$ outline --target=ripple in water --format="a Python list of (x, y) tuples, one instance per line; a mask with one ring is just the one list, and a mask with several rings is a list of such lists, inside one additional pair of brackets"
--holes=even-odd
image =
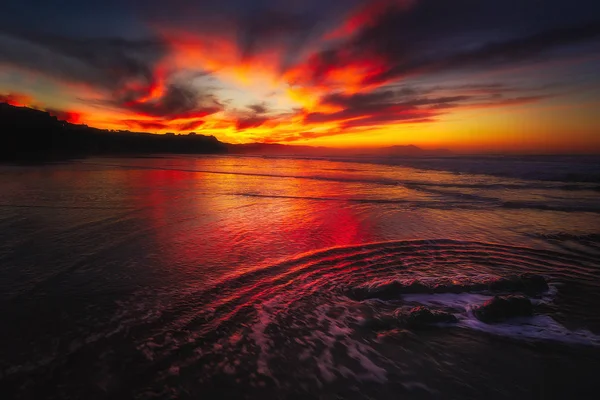
[[(479, 346), (494, 354), (496, 346), (515, 346), (522, 352), (529, 351), (521, 345), (570, 346), (592, 349), (600, 345), (600, 337), (581, 327), (570, 329), (558, 321), (555, 300), (560, 296), (562, 281), (583, 281), (597, 274), (593, 257), (495, 244), (446, 240), (420, 240), (378, 243), (330, 249), (305, 255), (265, 268), (231, 276), (205, 290), (178, 290), (171, 293), (140, 293), (122, 306), (107, 329), (43, 365), (15, 367), (4, 371), (4, 378), (21, 389), (27, 387), (25, 375), (37, 373), (39, 379), (54, 382), (65, 376), (77, 376), (76, 366), (88, 364), (100, 393), (122, 394), (133, 392), (137, 398), (178, 398), (216, 392), (244, 397), (267, 389), (287, 395), (333, 391), (357, 397), (373, 392), (381, 396), (384, 390), (436, 396), (449, 385), (462, 385), (460, 389), (487, 384), (483, 377), (478, 384), (468, 381), (478, 367), (475, 361), (459, 368), (461, 354), (471, 346)], [(508, 318), (492, 323), (481, 322), (474, 311), (495, 296), (520, 295), (532, 304), (533, 315)], [(64, 397), (82, 394), (72, 387), (60, 389)], [(502, 344), (486, 345), (488, 340), (498, 340)], [(89, 360), (91, 354), (103, 354), (99, 359)]]

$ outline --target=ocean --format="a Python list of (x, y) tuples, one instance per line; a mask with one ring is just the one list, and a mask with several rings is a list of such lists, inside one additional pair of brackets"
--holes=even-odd
[[(168, 156), (151, 158), (99, 158), (37, 166), (0, 166), (0, 399), (184, 399), (231, 398), (468, 399), (597, 398), (600, 391), (600, 161), (597, 157), (508, 156), (381, 159), (372, 157), (340, 159), (241, 156)], [(486, 323), (479, 313), (496, 296), (515, 296), (532, 307), (528, 315), (505, 315)]]

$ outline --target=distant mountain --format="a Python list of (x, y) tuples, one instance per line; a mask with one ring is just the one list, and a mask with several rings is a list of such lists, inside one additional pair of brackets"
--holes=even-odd
[(45, 112), (24, 107), (16, 107), (0, 102), (0, 161), (9, 162), (38, 162), (69, 159), (98, 155), (143, 155), (163, 153), (200, 154), (227, 153), (227, 146), (214, 137), (193, 134), (185, 135), (168, 134), (164, 135), (124, 131), (114, 131), (92, 128), (85, 125), (77, 125), (62, 121)]
[(241, 154), (281, 156), (319, 156), (334, 155), (340, 151), (340, 149), (329, 148), (325, 147), (301, 146), (277, 144), (255, 143), (250, 143), (248, 144), (228, 144), (229, 153), (234, 154)]
[(437, 156), (452, 155), (451, 151), (447, 149), (426, 150), (414, 145), (397, 145), (387, 147), (363, 149), (358, 151), (360, 155), (373, 156), (399, 157), (422, 156)]
[(250, 154), (280, 156), (322, 156), (347, 157), (351, 156), (356, 157), (405, 157), (438, 156), (450, 155), (452, 154), (448, 149), (425, 150), (413, 145), (369, 148), (334, 148), (273, 144), (252, 143), (248, 144), (228, 145), (229, 152), (236, 154)]

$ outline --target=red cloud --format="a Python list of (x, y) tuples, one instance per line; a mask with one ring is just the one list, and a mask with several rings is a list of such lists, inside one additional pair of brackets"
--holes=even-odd
[(195, 120), (190, 122), (179, 124), (176, 125), (178, 131), (192, 131), (200, 128), (205, 124), (205, 120)]
[(25, 106), (29, 106), (33, 103), (33, 99), (29, 96), (24, 94), (14, 93), (9, 93), (7, 94), (0, 94), (0, 102), (6, 103), (10, 105), (22, 107)]
[(153, 130), (163, 130), (168, 128), (168, 125), (163, 122), (154, 121), (140, 120), (128, 119), (130, 120), (126, 120), (120, 121), (132, 129)]
[(46, 110), (50, 115), (54, 116), (60, 120), (75, 124), (81, 123), (82, 119), (82, 117), (80, 113), (72, 111), (68, 111), (51, 109), (46, 109)]
[[(404, 123), (431, 122), (441, 115), (463, 109), (517, 105), (542, 100), (541, 91), (508, 88), (497, 84), (478, 85), (468, 76), (469, 85), (457, 86), (435, 78), (437, 73), (507, 64), (541, 54), (560, 45), (598, 36), (598, 25), (576, 29), (551, 31), (509, 40), (448, 48), (428, 47), (429, 33), (410, 13), (430, 22), (431, 42), (442, 43), (446, 32), (437, 32), (435, 22), (446, 16), (421, 11), (428, 3), (414, 0), (367, 0), (327, 33), (312, 30), (315, 23), (295, 15), (266, 14), (250, 18), (247, 25), (229, 18), (229, 24), (200, 24), (196, 27), (151, 25), (156, 31), (156, 40), (139, 42), (102, 40), (96, 41), (63, 38), (47, 42), (43, 37), (37, 41), (59, 53), (66, 51), (79, 62), (71, 68), (53, 62), (46, 72), (64, 84), (86, 84), (98, 90), (88, 96), (111, 110), (102, 121), (112, 128), (120, 126), (143, 131), (198, 131), (223, 132), (228, 139), (236, 132), (240, 141), (287, 142), (360, 131)], [(31, 106), (33, 99), (21, 94), (0, 95), (0, 100), (10, 104)], [(82, 121), (81, 113), (48, 109), (57, 118), (76, 123)], [(31, 63), (23, 66), (33, 70), (38, 57), (32, 57)], [(413, 82), (408, 79), (421, 74), (425, 79)], [(444, 82), (445, 88), (432, 86)], [(254, 104), (242, 109), (242, 104)]]
[(174, 123), (170, 121), (158, 120), (127, 119), (122, 121), (129, 129), (148, 131), (159, 131), (170, 130), (179, 132), (182, 131), (192, 131), (201, 128), (205, 123), (205, 121), (200, 119), (193, 120), (183, 123)]
[(347, 37), (355, 33), (365, 26), (370, 24), (391, 7), (399, 7), (407, 9), (415, 3), (415, 0), (373, 0), (355, 10), (351, 14), (341, 26), (325, 35), (325, 39), (338, 39)]
[(43, 107), (36, 105), (36, 102), (34, 98), (28, 95), (19, 93), (10, 93), (6, 94), (0, 94), (0, 102), (6, 103), (13, 106), (22, 107), (28, 107), (44, 111), (60, 120), (76, 124), (81, 122), (81, 113), (73, 111), (62, 110)]
[(353, 92), (372, 89), (366, 83), (376, 80), (374, 78), (388, 70), (387, 61), (383, 58), (374, 53), (365, 53), (358, 56), (350, 52), (343, 51), (326, 51), (312, 55), (305, 63), (298, 65), (286, 73), (286, 79), (294, 84), (311, 87), (316, 90), (325, 92), (337, 89)]
[(269, 119), (267, 117), (253, 116), (252, 117), (242, 118), (237, 119), (235, 123), (237, 130), (243, 130), (251, 128), (259, 127), (266, 123)]

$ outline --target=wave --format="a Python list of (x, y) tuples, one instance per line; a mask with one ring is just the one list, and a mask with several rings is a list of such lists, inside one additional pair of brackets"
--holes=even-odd
[[(287, 329), (285, 320), (292, 319), (300, 331), (307, 334), (320, 328), (311, 325), (323, 318), (315, 314), (317, 309), (344, 309), (348, 317), (336, 329), (340, 331), (352, 331), (360, 326), (365, 317), (358, 306), (347, 296), (349, 291), (360, 287), (373, 286), (399, 279), (415, 279), (422, 282), (433, 279), (446, 284), (437, 286), (439, 293), (426, 295), (447, 294), (443, 290), (451, 292), (464, 290), (472, 296), (464, 282), (476, 283), (486, 279), (500, 287), (511, 280), (512, 275), (521, 271), (538, 274), (551, 274), (550, 285), (562, 279), (587, 279), (598, 276), (597, 262), (588, 257), (507, 245), (449, 240), (445, 239), (375, 243), (366, 245), (334, 248), (304, 255), (267, 267), (225, 277), (211, 288), (198, 292), (186, 293), (161, 310), (154, 320), (146, 320), (143, 327), (134, 328), (137, 333), (152, 331), (155, 335), (140, 343), (153, 359), (167, 356), (180, 347), (220, 332), (228, 342), (227, 332), (243, 320), (249, 319), (247, 332), (260, 347), (274, 338), (257, 338), (260, 330), (265, 336), (271, 328), (282, 334)], [(186, 331), (184, 342), (165, 342), (164, 334)], [(270, 319), (267, 323), (261, 313), (267, 313)], [(402, 301), (404, 293), (398, 293), (397, 300)], [(297, 331), (289, 337), (303, 337)], [(258, 329), (255, 324), (267, 325)], [(451, 282), (460, 282), (454, 288)], [(312, 341), (304, 338), (305, 344)], [(337, 341), (337, 334), (331, 340)], [(237, 332), (229, 335), (241, 335)]]
[(580, 183), (595, 184), (596, 189), (600, 180), (599, 156), (451, 156), (449, 157), (422, 157), (390, 158), (346, 159), (337, 161), (368, 163), (382, 165), (403, 166), (428, 170), (452, 172), (456, 174), (485, 175), (497, 177), (530, 181), (561, 182), (571, 185), (575, 182)]
[(422, 294), (480, 292), (521, 292), (531, 294), (546, 292), (549, 288), (544, 278), (540, 275), (526, 273), (525, 274), (502, 277), (488, 275), (441, 277), (433, 277), (417, 279), (404, 279), (381, 282), (377, 281), (369, 285), (352, 288), (348, 294), (358, 300), (364, 300), (374, 298), (387, 300), (396, 298), (405, 295), (418, 293)]
[[(405, 186), (409, 188), (419, 187), (417, 188), (433, 187), (467, 189), (500, 189), (529, 190), (534, 189), (568, 191), (600, 191), (600, 186), (591, 184), (587, 182), (577, 183), (551, 182), (545, 181), (516, 183), (512, 182), (492, 183), (437, 182), (392, 178), (379, 178), (360, 177), (354, 178), (346, 176), (308, 175), (276, 174), (271, 173), (228, 171), (205, 169), (158, 167), (143, 165), (104, 163), (81, 162), (85, 165), (126, 169), (159, 170), (194, 173), (247, 176), (258, 177), (292, 179), (348, 183), (359, 183), (388, 186)], [(324, 171), (359, 172), (364, 170), (352, 169), (323, 168)]]
[[(452, 309), (457, 320), (454, 327), (474, 330), (497, 336), (518, 340), (548, 341), (569, 344), (591, 346), (600, 346), (600, 335), (596, 335), (586, 329), (579, 329), (571, 330), (557, 322), (551, 317), (547, 315), (539, 314), (528, 317), (514, 317), (500, 323), (485, 323), (475, 316), (473, 310), (491, 300), (493, 296), (481, 294), (465, 293), (446, 293), (442, 294), (421, 294), (407, 295), (402, 298), (406, 302), (436, 308)], [(552, 291), (541, 299), (533, 302), (536, 304), (543, 304), (549, 302), (556, 295), (557, 287), (553, 287)]]
[[(597, 259), (583, 255), (492, 243), (441, 239), (383, 242), (331, 248), (304, 254), (269, 265), (252, 267), (223, 277), (203, 289), (195, 289), (195, 285), (143, 290), (122, 303), (111, 321), (85, 339), (69, 347), (67, 352), (43, 363), (38, 367), (55, 371), (67, 365), (83, 365), (89, 354), (104, 354), (110, 358), (116, 347), (124, 370), (141, 371), (151, 384), (171, 390), (185, 390), (187, 381), (210, 383), (225, 376), (253, 387), (269, 384), (281, 387), (303, 380), (321, 385), (338, 380), (381, 383), (388, 381), (390, 372), (396, 368), (379, 344), (379, 330), (369, 328), (369, 321), (419, 306), (429, 307), (433, 313), (450, 313), (456, 318), (433, 326), (442, 335), (464, 330), (520, 341), (540, 341), (579, 346), (599, 346), (598, 336), (582, 328), (569, 329), (555, 318), (552, 308), (564, 282), (600, 282)], [(515, 291), (529, 295), (537, 308), (533, 317), (507, 320), (496, 324), (485, 324), (474, 317), (471, 310), (495, 295)], [(358, 288), (378, 288), (386, 286), (397, 289), (394, 296), (359, 298), (348, 295)], [(3, 377), (31, 376), (33, 363), (20, 368), (17, 364), (2, 371)], [(523, 273), (542, 275), (545, 287), (538, 278)], [(417, 327), (399, 325), (400, 329), (412, 330)], [(534, 284), (536, 290), (528, 291), (529, 284)], [(400, 380), (415, 381), (409, 375)], [(146, 393), (147, 388), (144, 384), (139, 393)]]
[[(373, 204), (393, 204), (406, 205), (407, 207), (437, 209), (486, 209), (501, 208), (515, 210), (527, 210), (548, 211), (571, 212), (583, 212), (600, 213), (600, 206), (594, 206), (578, 204), (550, 204), (537, 202), (517, 201), (501, 201), (495, 198), (459, 193), (446, 193), (439, 191), (434, 192), (446, 195), (454, 200), (446, 200), (442, 201), (436, 200), (431, 201), (400, 199), (386, 199), (334, 197), (304, 196), (281, 195), (250, 192), (237, 192), (229, 193), (229, 195), (248, 197), (279, 199), (284, 199), (318, 201), (326, 201), (352, 203)], [(431, 193), (434, 191), (427, 191)]]

